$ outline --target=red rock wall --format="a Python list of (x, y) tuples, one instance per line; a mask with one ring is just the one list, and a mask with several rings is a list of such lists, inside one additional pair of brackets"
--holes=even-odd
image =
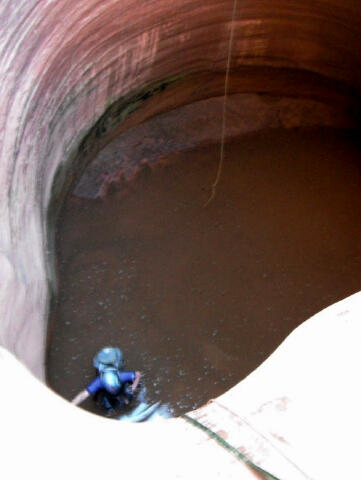
[[(2, 288), (0, 295), (0, 341), (24, 360), (37, 375), (42, 375), (45, 339), (45, 317), (47, 310), (47, 278), (52, 272), (46, 272), (46, 210), (50, 200), (55, 172), (78, 148), (85, 135), (112, 102), (127, 95), (134, 96), (145, 86), (182, 76), (182, 83), (174, 82), (173, 87), (163, 98), (162, 109), (221, 94), (224, 87), (224, 74), (231, 24), (233, 1), (156, 0), (150, 1), (120, 0), (0, 0), (0, 124), (1, 134), (0, 157), (0, 264)], [(358, 0), (299, 1), (293, 0), (238, 1), (235, 28), (234, 47), (231, 64), (233, 73), (230, 87), (232, 92), (255, 92), (268, 90), (293, 96), (317, 97), (330, 102), (347, 102), (352, 108), (354, 95), (359, 93), (361, 83), (360, 20), (360, 4)], [(57, 184), (61, 186), (64, 180), (59, 172)], [(158, 108), (153, 107), (148, 115), (154, 114)]]

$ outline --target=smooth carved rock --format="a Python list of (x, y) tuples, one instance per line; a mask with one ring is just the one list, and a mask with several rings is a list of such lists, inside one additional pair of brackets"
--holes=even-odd
[[(135, 0), (66, 0), (60, 1), (0, 0), (0, 248), (1, 256), (0, 343), (13, 352), (40, 378), (44, 379), (47, 314), (51, 288), (55, 288), (51, 262), (52, 238), (47, 230), (49, 205), (54, 195), (59, 197), (77, 174), (77, 166), (71, 163), (83, 145), (80, 168), (93, 158), (99, 149), (122, 129), (135, 125), (142, 119), (194, 101), (222, 95), (233, 1), (160, 0), (139, 2)], [(279, 96), (320, 99), (327, 104), (334, 104), (358, 114), (361, 79), (360, 20), (360, 0), (340, 1), (245, 0), (239, 3), (236, 19), (230, 93), (257, 93), (271, 90)], [(14, 437), (13, 419), (8, 426), (10, 453), (5, 455), (11, 466), (25, 465), (28, 473), (38, 451), (34, 451), (33, 435), (38, 431), (42, 411), (33, 416), (25, 409), (20, 421), (31, 426)], [(341, 418), (328, 438), (340, 438), (333, 461), (338, 461), (335, 478), (351, 476), (343, 471), (357, 455), (353, 450), (349, 456), (340, 452), (345, 443), (351, 448), (360, 442), (349, 442)], [(87, 137), (90, 130), (113, 103), (120, 99), (126, 100), (110, 129)], [(42, 425), (44, 438), (48, 438), (46, 426), (58, 417), (53, 412), (63, 410), (65, 419), (72, 417), (71, 406), (60, 405), (60, 399), (39, 388), (37, 399), (52, 402), (55, 410), (47, 409), (49, 421)], [(217, 473), (209, 459), (214, 457), (201, 449), (196, 452), (192, 443), (178, 442), (182, 449), (190, 445), (189, 457), (208, 466), (210, 471), (202, 474)], [(320, 464), (313, 466), (310, 455), (308, 470), (319, 478), (336, 445), (333, 441), (323, 448)], [(169, 85), (163, 92), (133, 103), (131, 109), (126, 110), (126, 102), (160, 82)], [(85, 460), (76, 471), (82, 473), (93, 444), (84, 442), (88, 450), (78, 451), (79, 441), (67, 452), (72, 459)], [(54, 471), (54, 460), (51, 465), (37, 461), (37, 478), (47, 478), (50, 468)], [(38, 386), (25, 371), (21, 375), (28, 392), (36, 393)], [(16, 368), (16, 362), (4, 353), (4, 375)], [(182, 475), (191, 478), (193, 471), (189, 463), (182, 462)], [(175, 426), (174, 441), (185, 436), (185, 426)], [(244, 81), (244, 68), (255, 71), (252, 80)], [(89, 418), (78, 417), (78, 433)], [(129, 464), (140, 460), (134, 448)], [(44, 460), (58, 451), (52, 444)], [(104, 424), (97, 422), (98, 434), (104, 433)], [(65, 428), (69, 440), (69, 421), (58, 426)], [(313, 453), (320, 448), (320, 442), (314, 442)], [(23, 454), (21, 463), (17, 462), (19, 448)], [(153, 460), (153, 453), (144, 464), (148, 467)], [(228, 478), (239, 478), (238, 469)], [(343, 411), (352, 422), (352, 413)], [(93, 466), (104, 468), (102, 461)], [(198, 436), (189, 428), (188, 435)], [(349, 351), (347, 338), (344, 350)], [(298, 412), (305, 410), (301, 403)], [(1, 409), (9, 420), (6, 409)]]

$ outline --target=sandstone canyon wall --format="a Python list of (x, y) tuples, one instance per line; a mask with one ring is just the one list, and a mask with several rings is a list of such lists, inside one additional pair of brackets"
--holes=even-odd
[[(216, 0), (204, 2), (190, 0), (137, 2), (132, 0), (86, 1), (0, 0), (1, 137), (0, 200), (0, 261), (1, 289), (0, 298), (0, 343), (13, 352), (41, 379), (44, 375), (44, 356), (49, 290), (54, 284), (50, 258), (52, 245), (47, 234), (48, 208), (52, 198), (57, 199), (79, 171), (107, 141), (122, 130), (159, 112), (204, 98), (223, 95), (233, 2)], [(352, 122), (357, 122), (361, 79), (360, 24), (360, 6), (357, 0), (306, 1), (302, 2), (284, 0), (255, 2), (250, 0), (239, 3), (234, 23), (234, 45), (231, 62), (230, 93), (255, 93), (264, 95), (311, 99), (332, 106)]]

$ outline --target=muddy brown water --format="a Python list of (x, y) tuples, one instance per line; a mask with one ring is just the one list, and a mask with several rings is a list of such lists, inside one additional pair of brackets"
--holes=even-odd
[[(351, 132), (322, 129), (287, 131), (275, 130), (242, 137), (226, 144), (226, 159), (214, 201), (204, 208), (216, 172), (220, 145), (203, 146), (186, 152), (170, 154), (158, 164), (144, 168), (126, 189), (97, 200), (88, 200), (72, 197), (68, 199), (58, 224), (57, 240), (59, 277), (59, 297), (50, 319), (51, 339), (48, 361), (48, 382), (55, 391), (69, 400), (95, 377), (91, 362), (96, 350), (106, 345), (116, 345), (123, 349), (126, 368), (141, 370), (148, 400), (166, 403), (173, 416), (197, 407), (230, 388), (259, 366), (293, 329), (313, 314), (361, 289), (361, 182), (360, 151)], [(97, 413), (102, 413), (89, 399), (83, 407)]]

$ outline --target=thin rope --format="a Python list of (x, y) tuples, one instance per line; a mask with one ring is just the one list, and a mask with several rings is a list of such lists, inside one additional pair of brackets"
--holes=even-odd
[(207, 402), (207, 404), (214, 404), (223, 409), (232, 416), (236, 419), (241, 421), (258, 436), (262, 437), (264, 441), (271, 445), (272, 449), (273, 449), (291, 465), (303, 475), (306, 480), (312, 480), (303, 470), (299, 468), (297, 464), (295, 463), (287, 456), (268, 438), (257, 429), (255, 429), (243, 416), (242, 418), (237, 414), (233, 411), (215, 399), (212, 399)]
[(222, 123), (221, 134), (220, 157), (217, 172), (215, 180), (212, 185), (212, 189), (210, 197), (204, 205), (205, 208), (214, 198), (216, 192), (216, 188), (219, 182), (223, 168), (224, 158), (225, 132), (226, 134), (226, 111), (228, 91), (229, 81), (229, 76), (234, 35), (235, 16), (237, 8), (237, 0), (234, 0), (233, 7), (231, 23), (230, 40), (229, 38), (228, 53), (226, 71), (225, 80), (224, 97), (222, 111)]
[(215, 432), (187, 414), (183, 414), (182, 418), (189, 423), (203, 431), (211, 438), (215, 440), (224, 448), (230, 452), (247, 465), (250, 469), (259, 474), (266, 480), (279, 480), (279, 478), (268, 472), (254, 463), (240, 451), (234, 447), (221, 437)]

